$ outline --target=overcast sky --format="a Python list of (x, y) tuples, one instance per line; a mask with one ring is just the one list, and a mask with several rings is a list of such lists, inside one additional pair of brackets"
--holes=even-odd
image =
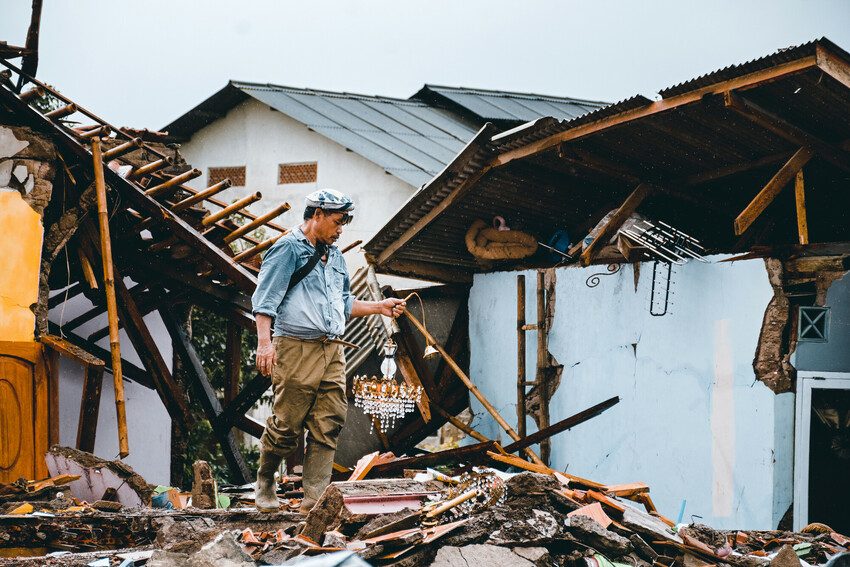
[[(160, 128), (234, 79), (407, 98), (426, 83), (510, 90), (615, 101), (640, 93), (652, 98), (660, 89), (716, 69), (823, 36), (850, 51), (850, 1), (845, 0), (561, 1), (526, 0), (318, 1), (44, 0), (38, 77), (115, 125)], [(0, 40), (23, 46), (29, 20), (31, 0), (0, 0)]]

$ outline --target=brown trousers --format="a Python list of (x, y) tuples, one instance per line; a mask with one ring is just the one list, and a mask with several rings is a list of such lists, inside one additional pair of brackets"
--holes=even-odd
[(337, 440), (345, 420), (347, 408), (345, 373), (345, 359), (342, 346), (334, 343), (294, 339), (287, 337), (274, 337), (275, 357), (272, 376), (274, 398), (272, 415), (268, 418), (261, 442), (262, 449), (287, 458), (297, 446), (306, 426), (308, 433), (303, 475), (305, 500), (315, 502), (329, 483)]

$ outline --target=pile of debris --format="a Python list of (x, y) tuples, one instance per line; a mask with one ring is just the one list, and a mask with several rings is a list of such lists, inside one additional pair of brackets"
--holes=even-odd
[[(850, 549), (850, 539), (820, 524), (800, 533), (773, 531), (720, 531), (698, 524), (676, 526), (656, 510), (646, 484), (606, 485), (558, 471), (501, 452), (493, 441), (435, 454), (396, 459), (391, 453), (366, 455), (345, 480), (332, 483), (307, 517), (286, 509), (299, 507), (300, 477), (281, 477), (279, 485), (280, 513), (258, 514), (252, 506), (251, 486), (217, 488), (201, 462), (196, 466), (195, 485), (185, 507), (173, 506), (174, 494), (137, 484), (137, 474), (123, 464), (117, 469), (134, 483), (137, 497), (148, 501), (128, 508), (112, 485), (92, 504), (80, 498), (75, 486), (80, 482), (90, 491), (93, 476), (115, 474), (115, 463), (64, 449), (50, 453), (70, 460), (62, 470), (73, 469), (81, 461), (88, 463), (76, 474), (66, 473), (38, 483), (22, 481), (0, 487), (0, 558), (0, 565), (176, 566), (331, 565), (463, 566), (479, 563), (525, 566), (560, 565), (599, 567), (700, 567), (707, 564), (746, 567), (818, 565)], [(455, 477), (427, 467), (434, 463), (444, 466), (453, 461)], [(475, 467), (484, 458), (495, 466)], [(408, 466), (428, 461), (423, 467)]]

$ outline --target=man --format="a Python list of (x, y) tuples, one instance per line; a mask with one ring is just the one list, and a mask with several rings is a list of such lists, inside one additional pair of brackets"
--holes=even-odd
[(330, 480), (337, 439), (345, 419), (347, 406), (343, 347), (338, 338), (343, 335), (348, 318), (378, 314), (396, 318), (403, 313), (405, 302), (392, 298), (377, 302), (359, 301), (351, 294), (349, 279), (342, 254), (334, 244), (339, 238), (345, 225), (351, 221), (355, 203), (339, 191), (324, 189), (308, 195), (302, 224), (278, 240), (264, 257), (252, 303), (258, 332), (257, 367), (262, 374), (272, 376), (274, 399), (272, 416), (268, 419), (262, 439), (255, 500), (258, 511), (278, 511), (274, 474), (281, 462), (295, 450), (306, 426), (308, 433), (303, 470), (303, 498), (300, 512), (306, 513), (313, 507)]

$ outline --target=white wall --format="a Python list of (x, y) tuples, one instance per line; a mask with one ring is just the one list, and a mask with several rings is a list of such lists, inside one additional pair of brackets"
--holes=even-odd
[[(123, 460), (150, 483), (168, 485), (170, 480), (171, 434), (171, 420), (156, 391), (125, 379), (124, 384), (130, 455)], [(81, 365), (62, 357), (60, 361), (59, 384), (59, 441), (61, 445), (75, 447), (83, 383), (83, 371)], [(118, 458), (117, 422), (114, 398), (113, 376), (108, 371), (104, 373), (94, 454), (100, 457), (111, 460)], [(158, 313), (148, 314), (144, 319), (169, 368), (172, 363), (171, 340)], [(81, 295), (70, 300), (63, 313), (61, 306), (50, 311), (50, 319), (58, 324), (67, 321), (88, 310), (93, 305)], [(143, 367), (124, 330), (120, 334), (122, 358)], [(78, 328), (79, 334), (85, 336), (106, 325), (106, 314)], [(109, 350), (109, 339), (105, 338), (98, 342), (99, 346)], [(131, 286), (131, 281), (126, 279), (127, 286)]]
[[(289, 202), (292, 208), (278, 219), (278, 224), (288, 227), (301, 223), (305, 196), (318, 188), (334, 188), (350, 194), (356, 202), (355, 220), (347, 226), (339, 243), (340, 247), (359, 239), (366, 242), (374, 235), (414, 192), (415, 188), (385, 172), (382, 168), (308, 128), (303, 124), (250, 98), (233, 109), (225, 116), (194, 134), (190, 141), (183, 144), (180, 150), (188, 163), (204, 172), (203, 176), (196, 179), (190, 185), (197, 188), (206, 187), (209, 167), (246, 166), (246, 187), (231, 187), (219, 195), (222, 200), (230, 202), (256, 191), (262, 192), (263, 199), (249, 208), (254, 213), (265, 212), (284, 202)], [(318, 162), (318, 183), (278, 185), (278, 165), (282, 163), (312, 162)], [(349, 269), (366, 264), (361, 254), (346, 254)]]
[[(659, 511), (675, 520), (683, 500), (687, 500), (684, 521), (696, 515), (717, 528), (773, 529), (790, 504), (792, 493), (793, 394), (775, 395), (753, 376), (752, 362), (766, 305), (773, 295), (762, 260), (718, 264), (715, 257), (710, 265), (693, 262), (677, 269), (673, 279), (674, 303), (668, 316), (652, 317), (648, 310), (653, 264), (641, 264), (636, 292), (633, 265), (624, 265), (618, 274), (603, 277), (597, 288), (586, 287), (585, 279), (605, 267), (557, 269), (556, 316), (550, 336), (550, 351), (564, 367), (561, 383), (550, 404), (552, 424), (617, 394), (621, 403), (594, 419), (552, 439), (552, 466), (605, 483), (647, 482)], [(528, 322), (535, 320), (535, 272), (476, 274), (470, 298), (471, 372), (473, 380), (510, 423), (515, 423), (516, 339), (516, 274), (526, 273)], [(507, 438), (476, 400), (472, 400), (482, 434)], [(534, 377), (536, 335), (528, 332), (528, 368), (530, 379)], [(529, 418), (529, 432), (537, 429)]]

